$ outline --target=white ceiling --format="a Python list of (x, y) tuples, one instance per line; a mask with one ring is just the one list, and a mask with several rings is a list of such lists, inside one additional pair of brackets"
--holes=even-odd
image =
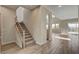
[[(46, 5), (46, 7), (50, 9), (57, 18), (62, 19), (60, 20), (67, 19), (78, 18), (78, 6), (76, 5), (61, 5), (63, 6), (59, 8), (58, 5)], [(21, 6), (30, 10), (31, 10), (37, 7), (39, 5), (4, 5), (4, 6), (12, 9), (15, 10), (20, 6)]]
[(4, 5), (5, 7), (10, 8), (14, 10), (15, 10), (20, 6), (22, 6), (23, 7), (31, 10), (37, 7), (39, 5)]
[(47, 7), (51, 10), (56, 17), (62, 20), (67, 19), (78, 18), (78, 6), (76, 5), (62, 5), (62, 7), (58, 7), (58, 5), (48, 5)]

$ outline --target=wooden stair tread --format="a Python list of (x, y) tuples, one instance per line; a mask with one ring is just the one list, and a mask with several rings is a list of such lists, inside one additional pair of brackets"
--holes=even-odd
[(28, 30), (23, 22), (19, 23), (16, 23), (17, 26), (20, 31), (21, 34), (23, 34), (23, 32), (20, 27), (20, 25), (25, 32), (25, 35), (24, 33), (25, 37), (25, 46), (31, 45), (35, 44), (35, 42), (32, 37), (32, 36), (29, 32), (29, 30)]
[(30, 40), (32, 41), (29, 41), (25, 43), (26, 45), (34, 43), (34, 40)]
[(32, 38), (29, 38), (25, 39), (25, 43), (26, 42), (33, 40)]
[(31, 35), (27, 35), (26, 34), (25, 39), (33, 37)]

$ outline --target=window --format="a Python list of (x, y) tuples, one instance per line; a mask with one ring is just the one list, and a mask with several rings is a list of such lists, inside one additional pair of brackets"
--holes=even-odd
[(52, 29), (59, 28), (59, 24), (52, 24)]
[(48, 29), (48, 23), (46, 26), (46, 29)]
[(55, 24), (52, 24), (52, 29), (56, 28), (55, 27)]
[(77, 23), (68, 23), (69, 28), (78, 28), (79, 24)]
[(68, 28), (69, 26), (70, 31), (77, 32), (79, 27), (79, 24), (77, 23), (68, 23)]
[(47, 25), (46, 23), (46, 29), (48, 29), (49, 17), (48, 13), (46, 16), (46, 21)]
[(59, 24), (56, 24), (56, 28), (59, 28)]
[(49, 17), (47, 13), (46, 18), (47, 24), (49, 21)]

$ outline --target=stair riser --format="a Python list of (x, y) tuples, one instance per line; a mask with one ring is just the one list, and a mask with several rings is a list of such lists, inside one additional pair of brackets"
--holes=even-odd
[[(24, 23), (23, 22), (21, 23), (17, 23), (17, 26), (20, 31), (21, 34), (23, 34), (23, 31), (20, 29), (22, 28), (25, 32), (24, 36), (25, 34), (25, 46), (27, 46), (35, 44), (35, 42), (32, 37), (30, 33), (29, 32), (29, 31), (26, 27)], [(20, 27), (21, 25), (21, 28)]]
[(32, 36), (29, 36), (25, 37), (25, 39), (30, 38), (32, 38)]
[(33, 41), (31, 42), (26, 42), (26, 46), (35, 44), (35, 42)]

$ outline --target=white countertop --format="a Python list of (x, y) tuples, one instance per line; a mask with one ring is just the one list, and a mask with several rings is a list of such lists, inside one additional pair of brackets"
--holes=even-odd
[(67, 32), (70, 34), (74, 34), (78, 35), (79, 33), (77, 32)]
[(55, 36), (56, 39), (68, 40), (72, 40), (70, 38), (66, 38), (58, 36)]

